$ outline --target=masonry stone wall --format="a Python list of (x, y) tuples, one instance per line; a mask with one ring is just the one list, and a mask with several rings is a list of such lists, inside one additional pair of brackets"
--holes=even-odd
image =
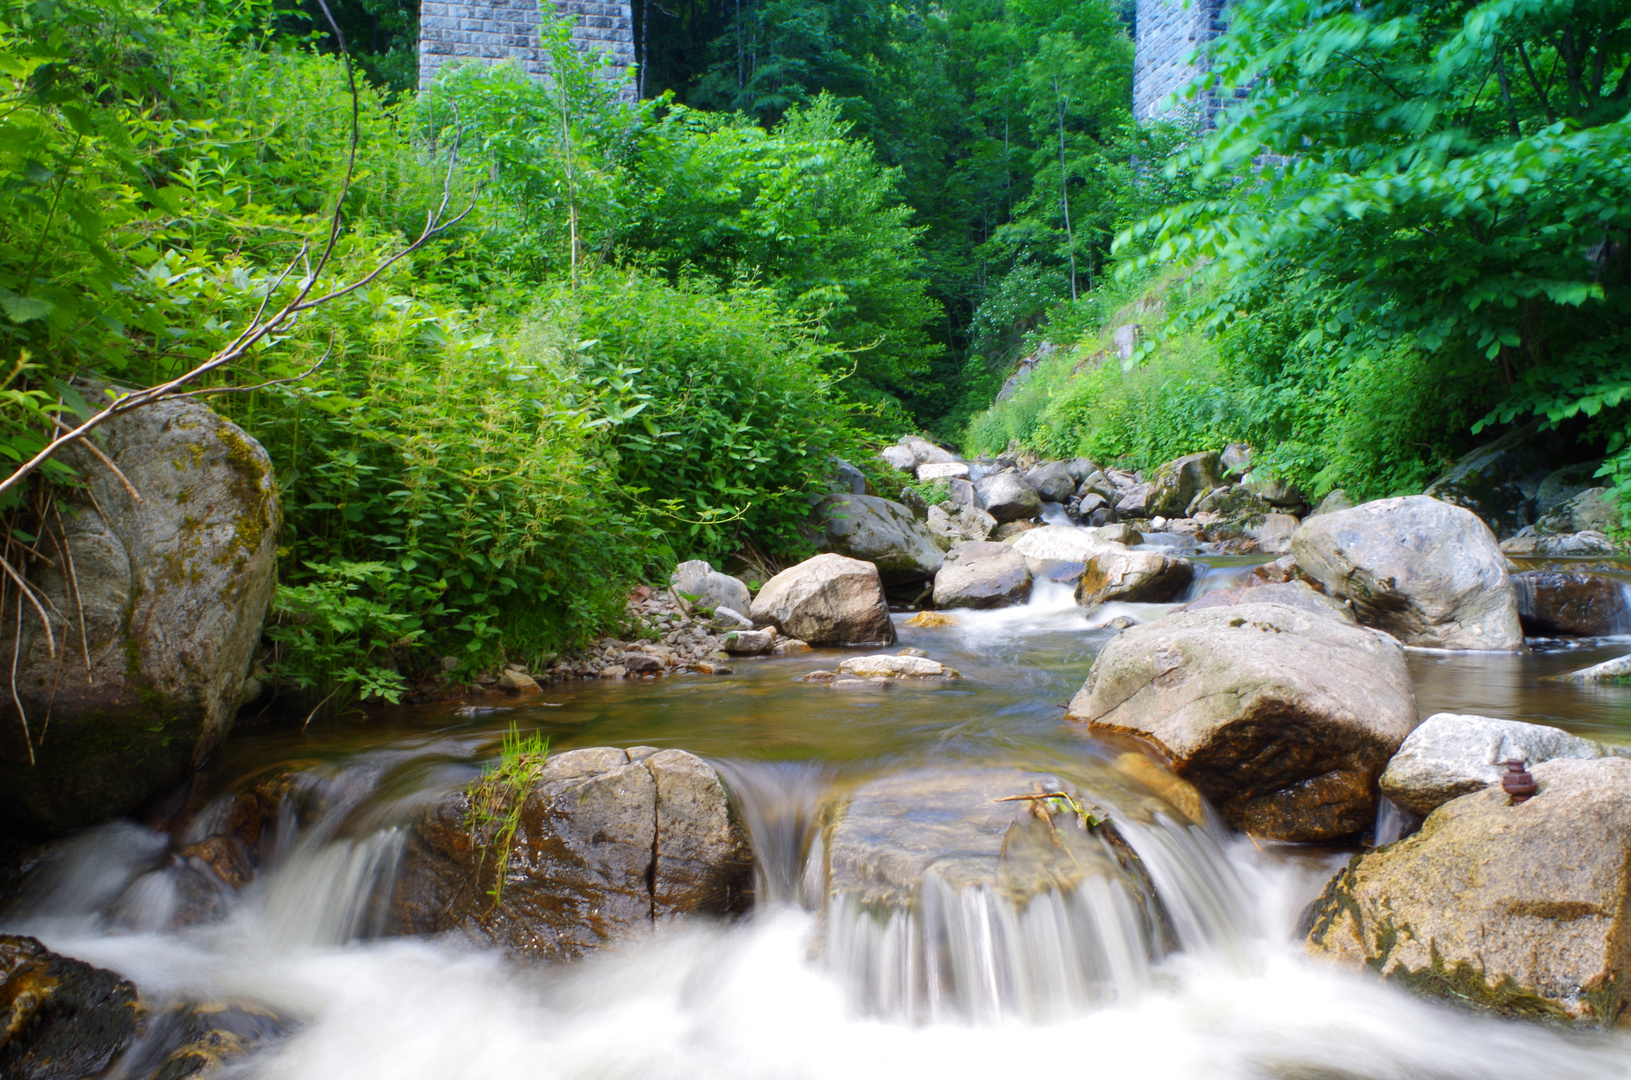
[(1224, 0), (1137, 0), (1133, 107), (1135, 118), (1143, 120), (1159, 117), (1197, 121), (1208, 127), (1221, 103), (1214, 97), (1198, 102), (1178, 102), (1175, 107), (1164, 103), (1166, 98), (1181, 91), (1206, 70), (1204, 49), (1224, 28)]
[[(421, 0), (420, 83), (428, 86), (444, 64), (455, 60), (474, 59), (489, 63), (514, 59), (535, 78), (548, 76), (548, 60), (540, 46), (538, 31), (539, 7), (537, 0)], [(574, 18), (573, 41), (582, 51), (598, 50), (607, 57), (606, 73), (611, 77), (621, 77), (635, 61), (631, 3), (594, 0), (546, 0), (545, 7), (554, 9), (556, 18)]]

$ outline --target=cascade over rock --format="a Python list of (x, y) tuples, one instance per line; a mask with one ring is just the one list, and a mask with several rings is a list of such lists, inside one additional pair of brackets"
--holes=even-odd
[(1135, 737), (1159, 748), (1177, 775), (1195, 785), (1237, 829), (1282, 840), (1328, 840), (1359, 832), (1374, 818), (1376, 777), (1418, 720), (1412, 682), (1397, 642), (1327, 615), (1274, 604), (1243, 603), (1235, 606), (1176, 612), (1161, 620), (1124, 630), (1105, 645), (1066, 715), (1096, 731)]
[(927, 528), (902, 504), (874, 496), (836, 494), (824, 498), (815, 508), (824, 529), (824, 546), (835, 553), (875, 564), (881, 579), (888, 584), (917, 582), (932, 578), (945, 556)]
[[(65, 495), (64, 511), (46, 527), (65, 544), (74, 571), (42, 561), (28, 569), (50, 612), (56, 654), (31, 610), (24, 618), (16, 684), (35, 742), (31, 757), (21, 719), (8, 695), (0, 719), (0, 818), (29, 830), (56, 832), (129, 812), (174, 785), (220, 743), (230, 729), (276, 585), (275, 560), (281, 518), (271, 462), (260, 445), (238, 428), (193, 400), (170, 399), (132, 410), (105, 423), (93, 437), (142, 498), (137, 502), (113, 473), (85, 448), (67, 447), (61, 458), (80, 472), (85, 488)], [(7, 655), (13, 648), (14, 623), (0, 632)], [(49, 716), (48, 738), (39, 740)]]
[(1331, 596), (1351, 600), (1362, 623), (1388, 631), (1406, 644), (1457, 650), (1507, 650), (1523, 648), (1516, 599), (1504, 557), (1488, 527), (1473, 512), (1423, 495), (1380, 500), (1305, 520), (1292, 537), (1292, 551), (1303, 574), (1320, 582)]
[(894, 641), (896, 637), (876, 565), (828, 552), (780, 572), (761, 588), (748, 613), (755, 623), (775, 626), (781, 633), (819, 646)]
[(481, 820), (467, 792), (459, 792), (427, 807), (413, 824), (391, 900), (387, 934), (461, 933), (477, 943), (498, 946), (518, 957), (542, 960), (571, 959), (647, 930), (660, 921), (680, 915), (728, 915), (747, 910), (752, 901), (752, 855), (746, 834), (714, 769), (685, 750), (584, 748), (553, 755), (517, 790), (501, 792), (496, 817), (517, 814), (513, 838), (504, 845), (501, 824)]
[(1627, 898), (1631, 893), (1631, 760), (1547, 760), (1531, 769), (1539, 792), (1518, 806), (1497, 786), (1453, 799), (1434, 810), (1412, 837), (1354, 858), (1304, 915), (1309, 952), (1357, 970), (1370, 970), (1421, 993), (1501, 1013), (1610, 1026), (1624, 1015), (1630, 994), (1631, 938)]
[(1549, 571), (1529, 571), (1512, 574), (1521, 625), (1526, 633), (1537, 636), (1603, 636), (1631, 632), (1631, 605), (1628, 600), (1626, 583), (1618, 579), (1593, 574)]

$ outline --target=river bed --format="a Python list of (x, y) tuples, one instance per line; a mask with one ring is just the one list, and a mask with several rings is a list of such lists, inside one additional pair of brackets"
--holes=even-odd
[[(1282, 1078), (1288, 1080), (1480, 1078), (1513, 1070), (1551, 1078), (1631, 1076), (1631, 1038), (1504, 1021), (1437, 1004), (1304, 958), (1294, 932), (1299, 913), (1351, 851), (1255, 843), (1216, 827), (1140, 831), (1131, 836), (1168, 900), (1190, 914), (1171, 953), (1086, 992), (1049, 981), (1071, 950), (1116, 948), (1099, 934), (1057, 937), (1017, 936), (1002, 949), (969, 944), (969, 964), (989, 967), (990, 992), (893, 1012), (857, 990), (868, 979), (819, 912), (819, 867), (807, 865), (817, 808), (831, 791), (883, 773), (1009, 764), (1091, 777), (1119, 752), (1060, 720), (1118, 613), (1153, 617), (1161, 608), (1113, 605), (1086, 615), (1063, 587), (1041, 583), (1029, 606), (956, 616), (955, 627), (900, 627), (900, 645), (920, 648), (964, 675), (955, 683), (847, 693), (796, 681), (804, 672), (837, 665), (841, 650), (736, 664), (734, 674), (553, 686), (537, 704), (465, 719), (450, 706), (393, 709), (364, 723), (239, 731), (200, 778), (204, 805), (262, 774), (294, 768), (323, 809), (283, 831), (255, 881), (211, 923), (170, 930), (178, 904), (189, 902), (166, 835), (130, 822), (106, 825), (66, 842), (4, 917), (4, 930), (36, 934), (54, 949), (127, 974), (150, 999), (245, 1003), (276, 1015), (277, 1031), (224, 1075), (261, 1078), (574, 1079), (972, 1077)], [(525, 969), (449, 941), (374, 938), (407, 818), (420, 803), (475, 778), (510, 728), (546, 734), (553, 748), (650, 745), (688, 749), (718, 763), (750, 826), (760, 867), (759, 908), (737, 923), (678, 925), (573, 966)], [(1543, 677), (1631, 651), (1631, 638), (1541, 644), (1529, 655), (1410, 653), (1421, 714), (1452, 710), (1553, 724), (1602, 741), (1631, 742), (1631, 687), (1545, 683)], [(1219, 560), (1212, 586), (1228, 585), (1240, 568)], [(182, 827), (181, 841), (210, 828), (203, 819)]]

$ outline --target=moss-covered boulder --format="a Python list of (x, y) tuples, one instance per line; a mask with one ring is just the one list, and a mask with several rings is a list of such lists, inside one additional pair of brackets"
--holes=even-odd
[[(94, 437), (96, 449), (122, 473), (131, 489), (90, 448), (70, 448), (63, 457), (84, 479), (83, 488), (65, 493), (43, 523), (27, 575), (46, 599), (51, 634), (26, 610), (15, 685), (23, 716), (6, 693), (0, 725), (0, 818), (34, 832), (73, 828), (129, 811), (171, 786), (220, 743), (232, 723), (275, 586), (275, 554), (281, 518), (271, 465), (265, 451), (243, 431), (193, 400), (169, 400), (134, 410), (105, 424)], [(6, 622), (5, 653), (15, 648), (15, 619)]]
[(1415, 835), (1354, 859), (1330, 883), (1305, 916), (1309, 952), (1347, 966), (1370, 971), (1422, 993), (1505, 1014), (1608, 1026), (1624, 1016), (1631, 991), (1631, 927), (1626, 916), (1631, 884), (1631, 760), (1607, 759), (1546, 761), (1531, 769), (1540, 790), (1518, 806), (1497, 786), (1457, 798), (1435, 809)]

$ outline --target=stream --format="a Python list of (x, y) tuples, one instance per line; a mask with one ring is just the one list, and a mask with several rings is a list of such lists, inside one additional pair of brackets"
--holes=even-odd
[[(836, 667), (842, 650), (735, 664), (735, 674), (550, 686), (537, 704), (467, 719), (448, 706), (400, 708), (325, 729), (239, 729), (197, 780), (198, 815), (168, 835), (129, 821), (106, 824), (59, 844), (0, 916), (0, 930), (37, 935), (52, 949), (125, 974), (150, 998), (244, 1004), (277, 1017), (266, 1040), (222, 1075), (253, 1078), (665, 1080), (679, 1078), (1090, 1077), (1321, 1080), (1481, 1078), (1510, 1072), (1553, 1079), (1631, 1076), (1631, 1037), (1503, 1021), (1437, 1004), (1303, 957), (1295, 929), (1300, 912), (1353, 850), (1257, 843), (1217, 825), (1124, 825), (1173, 920), (1169, 940), (1153, 954), (1113, 889), (1088, 889), (1003, 912), (979, 895), (924, 896), (921, 917), (897, 926), (821, 906), (820, 807), (831, 794), (878, 776), (970, 766), (1016, 766), (1086, 778), (1110, 769), (1117, 752), (1060, 720), (1119, 613), (1150, 619), (1168, 606), (1115, 604), (1086, 614), (1064, 586), (1040, 581), (1028, 606), (957, 614), (954, 627), (899, 627), (901, 641), (962, 672), (959, 682), (848, 693), (796, 681), (809, 670)], [(378, 937), (383, 905), (414, 809), (478, 776), (511, 726), (547, 735), (553, 750), (601, 745), (683, 747), (716, 763), (749, 827), (758, 866), (758, 908), (736, 923), (683, 923), (571, 966), (524, 968), (450, 941)], [(1631, 742), (1631, 687), (1545, 683), (1542, 678), (1631, 651), (1631, 638), (1539, 643), (1529, 655), (1410, 652), (1421, 716), (1452, 710), (1555, 725), (1604, 742)], [(232, 795), (257, 778), (290, 770), (298, 774), (257, 877), (240, 893), (216, 889), (169, 852), (218, 828)], [(1198, 591), (1235, 585), (1258, 559), (1207, 558)], [(203, 906), (216, 917), (175, 929), (178, 913)], [(931, 953), (949, 974), (920, 971)]]

